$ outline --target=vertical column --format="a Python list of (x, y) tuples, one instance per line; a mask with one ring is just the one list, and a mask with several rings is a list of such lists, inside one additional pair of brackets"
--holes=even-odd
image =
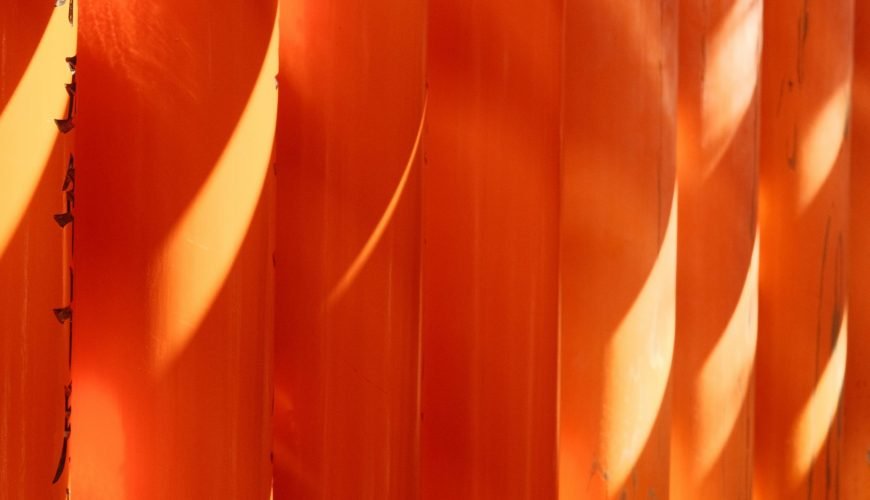
[(71, 326), (69, 263), (71, 225), (69, 185), (65, 180), (71, 160), (73, 91), (70, 67), (64, 59), (75, 54), (76, 33), (73, 3), (58, 1), (1, 0), (0, 5), (0, 137), (0, 309), (0, 499), (63, 499), (67, 492), (67, 438), (69, 434), (68, 390), (69, 384), (68, 351), (68, 330)]
[(293, 0), (281, 2), (281, 88), (278, 141), (278, 175), (275, 442), (275, 499), (363, 498), (404, 500), (416, 498), (418, 488), (420, 267), (421, 138), (426, 117), (424, 70), (426, 12), (424, 0)]
[(670, 402), (669, 391), (675, 322), (676, 239), (675, 138), (677, 74), (677, 1), (617, 2), (602, 0), (579, 0), (567, 2), (564, 63), (562, 231), (561, 238), (561, 383), (559, 449), (560, 497), (565, 499), (640, 498), (668, 498)]
[(870, 144), (870, 4), (863, 1), (855, 1), (855, 50), (852, 110), (852, 125), (850, 191), (850, 245), (849, 249), (850, 267), (849, 280), (850, 328), (845, 385), (844, 389), (843, 418), (841, 500), (860, 500), (870, 492), (870, 361), (870, 262)]
[(758, 249), (756, 218), (760, 120), (759, 92), (762, 16), (762, 0), (684, 0), (680, 3), (678, 149), (679, 198), (676, 337), (674, 358), (670, 486), (672, 499), (750, 499), (752, 479), (753, 380), (757, 325)]
[(853, 0), (772, 0), (765, 3), (760, 190), (760, 299), (757, 374), (754, 499), (839, 498), (842, 436), (842, 413), (841, 398), (846, 360), (847, 332), (847, 291), (849, 120), (852, 68)]
[(495, 1), (430, 0), (429, 65), (430, 117), (426, 146), (427, 161), (424, 173), (424, 238), (422, 470), (423, 499), (548, 499), (556, 495), (557, 328), (560, 58), (563, 16), (561, 0), (548, 0), (534, 4), (517, 0)]
[(140, 499), (268, 498), (270, 488), (272, 299), (272, 149), (277, 106), (277, 1), (216, 0), (208, 3), (171, 0), (143, 2), (82, 1), (78, 62), (79, 106), (77, 129), (76, 335), (75, 339), (72, 454), (74, 458), (73, 496), (95, 500)]

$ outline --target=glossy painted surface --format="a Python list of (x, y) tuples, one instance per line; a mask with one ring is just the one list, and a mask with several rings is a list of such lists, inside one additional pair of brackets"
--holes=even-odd
[(765, 3), (760, 186), (760, 256), (759, 329), (756, 371), (756, 411), (754, 499), (808, 499), (837, 498), (841, 491), (842, 421), (841, 395), (847, 355), (847, 288), (849, 129), (849, 109), (852, 70), (853, 0), (815, 1), (771, 0)]
[(850, 272), (849, 277), (850, 329), (843, 408), (843, 424), (841, 494), (841, 500), (864, 500), (870, 491), (870, 224), (870, 115), (870, 4), (863, 1), (855, 1), (855, 37), (854, 84), (852, 98), (852, 151), (850, 175)]
[(677, 76), (677, 1), (663, 0), (634, 4), (596, 0), (568, 1), (565, 26), (564, 115), (561, 258), (561, 384), (559, 445), (560, 499), (584, 499), (668, 497), (669, 425), (670, 420), (669, 385), (674, 337), (676, 245), (675, 134)]
[(74, 497), (92, 499), (267, 499), (271, 480), (272, 324), (273, 185), (271, 162), (277, 103), (277, 4), (274, 0), (201, 2), (164, 0), (142, 3), (95, 0), (82, 2), (78, 68), (76, 287), (76, 331), (73, 367), (72, 489)]
[(64, 436), (64, 388), (69, 380), (67, 349), (69, 323), (61, 324), (51, 310), (69, 305), (67, 244), (71, 228), (61, 229), (52, 217), (66, 209), (62, 190), (72, 139), (60, 134), (53, 120), (65, 117), (69, 98), (63, 86), (73, 78), (64, 58), (75, 54), (75, 27), (69, 23), (67, 7), (55, 8), (52, 2), (32, 2), (28, 0), (1, 0), (0, 5), (0, 177), (0, 371), (0, 499), (60, 499), (65, 497), (67, 478), (65, 465), (60, 478), (54, 481), (61, 459)]
[(557, 300), (559, 156), (559, 79), (562, 14), (562, 1), (544, 0), (533, 7), (519, 0), (496, 1), (430, 0), (429, 75), (430, 107), (424, 176), (424, 216), (422, 482), (424, 499), (546, 499), (555, 497), (556, 462)]
[(425, 2), (421, 0), (288, 0), (281, 7), (281, 55), (278, 166), (275, 441), (275, 500), (352, 498), (402, 500), (416, 498), (418, 488), (420, 265), (420, 185), (422, 161), (421, 138), (426, 117), (424, 72)]
[(762, 0), (717, 0), (702, 2), (692, 0), (680, 2), (680, 69), (678, 132), (678, 161), (679, 197), (676, 342), (674, 352), (670, 487), (672, 499), (751, 499), (754, 413), (753, 375), (757, 328), (758, 253), (756, 216), (759, 149), (759, 103), (762, 14)]

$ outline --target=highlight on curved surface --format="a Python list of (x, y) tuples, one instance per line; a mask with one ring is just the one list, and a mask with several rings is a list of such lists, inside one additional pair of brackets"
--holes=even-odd
[(745, 315), (757, 300), (757, 281), (759, 246), (756, 238), (749, 267), (734, 312), (713, 349), (705, 360), (699, 374), (694, 396), (705, 415), (699, 422), (697, 433), (702, 437), (698, 440), (706, 446), (697, 450), (698, 471), (702, 476), (709, 473), (725, 447), (751, 394), (750, 389), (754, 367), (757, 339), (753, 314)]
[(384, 234), (400, 201), (413, 166), (417, 161), (418, 150), (420, 146), (426, 119), (426, 112), (428, 104), (428, 98), (424, 98), (419, 127), (408, 159), (395, 190), (390, 199), (382, 215), (372, 230), (370, 235), (356, 256), (328, 295), (326, 302), (327, 308), (333, 306), (344, 294), (350, 287), (371, 256)]
[(277, 71), (278, 31), (276, 21), (263, 65), (248, 101), (232, 134), (209, 176), (167, 236), (161, 250), (154, 258), (163, 263), (155, 266), (161, 273), (157, 286), (165, 292), (155, 313), (160, 320), (155, 327), (164, 332), (161, 342), (154, 345), (152, 354), (156, 366), (166, 366), (174, 361), (199, 329), (231, 270), (247, 233), (260, 199), (266, 178), (270, 170), (277, 104), (274, 76)]
[(0, 149), (3, 153), (0, 180), (4, 186), (16, 186), (7, 190), (0, 197), (0, 256), (4, 252), (31, 198), (54, 146), (58, 131), (53, 119), (63, 117), (68, 98), (62, 85), (69, 80), (69, 69), (63, 61), (72, 46), (72, 34), (66, 30), (69, 26), (64, 9), (56, 9), (29, 64), (5, 108), (0, 111)]
[(848, 339), (847, 315), (844, 311), (843, 319), (838, 331), (834, 333), (836, 341), (829, 359), (811, 395), (802, 408), (790, 431), (789, 441), (792, 447), (788, 456), (792, 457), (791, 470), (789, 471), (790, 487), (796, 487), (809, 474), (829, 435), (834, 429), (834, 421), (840, 406), (845, 377)]
[[(659, 254), (644, 285), (607, 344), (604, 353), (605, 372), (602, 405), (604, 409), (602, 420), (600, 461), (607, 472), (608, 491), (616, 492), (622, 489), (636, 465), (658, 420), (670, 381), (674, 339), (674, 318), (667, 313), (674, 310), (676, 289), (673, 275), (677, 238), (677, 190), (675, 188), (669, 218)], [(628, 387), (644, 389), (629, 394)]]

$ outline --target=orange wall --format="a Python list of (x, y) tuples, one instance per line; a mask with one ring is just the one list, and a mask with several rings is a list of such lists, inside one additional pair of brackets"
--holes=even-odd
[(554, 498), (556, 485), (557, 253), (559, 166), (559, 78), (562, 13), (562, 1), (545, 0), (533, 6), (517, 0), (497, 1), (432, 0), (429, 5), (429, 116), (424, 175), (423, 229), (423, 293), (422, 464), (423, 498), (536, 499)]

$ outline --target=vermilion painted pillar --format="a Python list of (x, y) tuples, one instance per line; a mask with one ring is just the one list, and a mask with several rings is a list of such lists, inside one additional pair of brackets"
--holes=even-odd
[(854, 80), (852, 103), (852, 140), (850, 190), (850, 272), (849, 277), (850, 329), (843, 408), (841, 500), (861, 500), (870, 492), (870, 361), (870, 269), (870, 169), (870, 60), (870, 4), (856, 0)]
[(424, 175), (422, 469), (423, 499), (549, 499), (556, 494), (557, 271), (558, 259), (559, 119), (562, 1), (545, 0), (532, 5), (518, 0), (496, 1), (431, 0), (429, 28), (429, 116)]
[(70, 301), (69, 241), (72, 227), (67, 217), (66, 183), (72, 143), (71, 134), (60, 133), (55, 121), (68, 118), (70, 97), (64, 87), (74, 78), (65, 58), (75, 55), (75, 19), (71, 5), (54, 6), (54, 2), (33, 2), (26, 0), (4, 0), (0, 2), (0, 176), (0, 306), (0, 499), (65, 499), (68, 476), (66, 390), (69, 384), (68, 352), (70, 320), (67, 314)]
[(677, 77), (677, 1), (669, 0), (642, 2), (614, 2), (603, 0), (579, 0), (566, 3), (563, 108), (563, 164), (561, 226), (561, 380), (559, 442), (559, 490), (561, 499), (668, 498), (670, 402), (669, 391), (674, 337), (676, 254), (675, 128)]
[(292, 0), (281, 3), (281, 32), (280, 112), (278, 138), (278, 175), (275, 432), (275, 500), (337, 498), (414, 499), (418, 490), (420, 279), (420, 184), (422, 160), (421, 138), (426, 119), (424, 68), (426, 14), (423, 0)]
[(73, 355), (72, 497), (92, 499), (268, 499), (271, 480), (272, 326), (272, 149), (277, 106), (277, 1), (250, 0), (117, 2), (113, 0), (90, 0), (81, 4), (76, 165), (76, 330)]
[(754, 412), (753, 376), (758, 314), (758, 249), (756, 216), (759, 149), (759, 102), (762, 13), (762, 0), (681, 1), (680, 6), (680, 29), (678, 143), (679, 200), (676, 335), (674, 359), (670, 486), (672, 500), (751, 498)]
[(849, 116), (852, 70), (853, 1), (775, 0), (765, 2), (760, 195), (760, 300), (757, 369), (754, 499), (809, 499), (838, 498), (841, 492), (842, 420), (841, 398), (847, 357), (848, 225)]

